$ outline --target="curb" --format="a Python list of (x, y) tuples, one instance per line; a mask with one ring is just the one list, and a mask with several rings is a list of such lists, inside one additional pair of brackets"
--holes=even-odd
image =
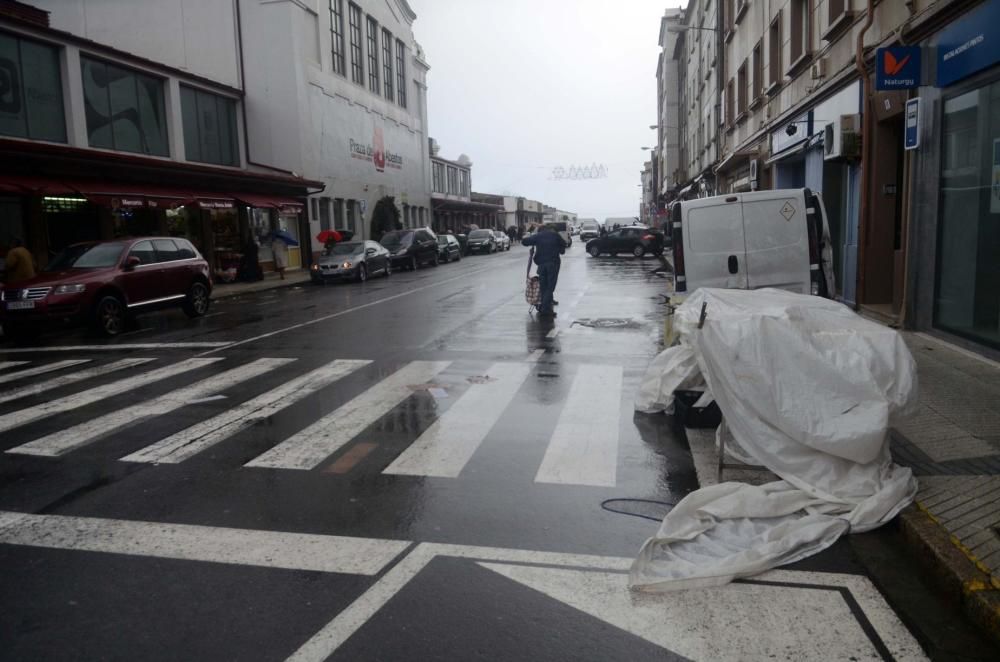
[(252, 294), (308, 284), (310, 283), (310, 278), (298, 280), (287, 279), (284, 281), (278, 280), (278, 282), (265, 287), (250, 289), (243, 291), (227, 292), (220, 295), (217, 293), (217, 289), (213, 289), (211, 300), (213, 301), (231, 298), (248, 294)]
[(899, 513), (898, 522), (904, 541), (917, 552), (917, 560), (931, 575), (935, 581), (955, 603), (960, 605), (967, 618), (995, 641), (1000, 642), (1000, 579), (983, 570), (980, 563), (917, 501)]

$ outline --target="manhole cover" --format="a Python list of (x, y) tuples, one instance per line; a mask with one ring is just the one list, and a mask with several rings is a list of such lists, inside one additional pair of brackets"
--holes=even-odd
[(608, 328), (612, 329), (619, 328), (635, 328), (640, 325), (632, 319), (624, 318), (603, 318), (587, 319), (576, 319), (573, 323), (593, 328)]

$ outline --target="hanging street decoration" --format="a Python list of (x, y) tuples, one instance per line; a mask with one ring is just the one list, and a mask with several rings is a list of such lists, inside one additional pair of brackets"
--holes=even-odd
[(607, 167), (603, 164), (597, 164), (595, 163), (589, 166), (579, 166), (571, 165), (568, 169), (561, 166), (557, 166), (552, 169), (550, 179), (555, 180), (576, 180), (599, 179), (607, 178)]

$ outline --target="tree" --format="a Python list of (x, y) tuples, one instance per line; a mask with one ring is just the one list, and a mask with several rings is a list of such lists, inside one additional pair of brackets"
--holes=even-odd
[(400, 214), (393, 196), (384, 196), (377, 201), (373, 209), (371, 219), (371, 238), (375, 241), (379, 241), (383, 235), (390, 231), (403, 228), (400, 219)]

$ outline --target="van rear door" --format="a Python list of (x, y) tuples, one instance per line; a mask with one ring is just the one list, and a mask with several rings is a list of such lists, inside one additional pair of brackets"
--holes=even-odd
[(751, 289), (774, 287), (809, 295), (811, 291), (810, 258), (807, 213), (803, 189), (789, 190), (762, 191), (742, 194), (742, 201), (746, 248), (746, 269), (748, 285)]
[(681, 204), (682, 214), (685, 272), (689, 292), (700, 287), (713, 287), (746, 289), (748, 285), (745, 254), (744, 224), (739, 195), (731, 195), (685, 201)]

